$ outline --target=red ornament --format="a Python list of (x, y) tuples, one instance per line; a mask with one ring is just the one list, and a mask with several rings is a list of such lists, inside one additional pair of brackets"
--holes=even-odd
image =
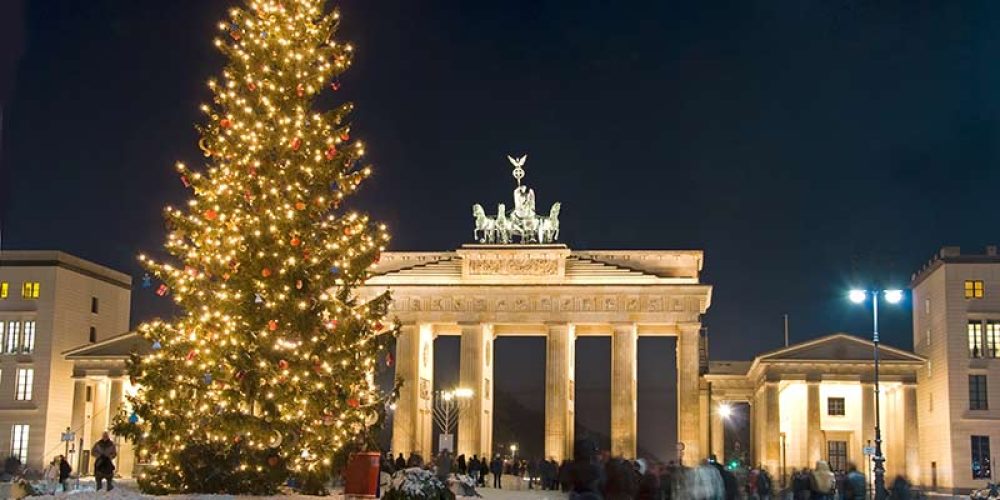
[(266, 278), (270, 276), (272, 273), (272, 272), (269, 268), (265, 268), (261, 270), (261, 275)]
[(339, 90), (341, 87), (341, 86), (340, 82), (336, 81), (335, 81), (330, 84), (332, 90), (335, 91)]
[(346, 133), (344, 133), (340, 135), (340, 139), (343, 141), (348, 141), (350, 138), (349, 134), (345, 132)]
[(301, 97), (304, 95), (304, 87), (301, 83), (297, 85), (296, 91), (298, 96)]
[(237, 31), (230, 31), (230, 35), (233, 39), (237, 41), (240, 40), (241, 36)]
[(295, 208), (300, 211), (305, 209), (307, 205), (303, 202), (301, 201), (299, 201), (295, 203)]
[(332, 205), (334, 209), (339, 208), (341, 202), (339, 198), (335, 198), (332, 202)]
[(186, 187), (190, 187), (191, 185), (189, 180), (186, 175), (182, 175), (180, 178), (181, 181), (185, 188)]
[(349, 227), (345, 227), (343, 232), (345, 233), (343, 234), (350, 236), (352, 233), (352, 229)]
[(289, 364), (286, 360), (282, 359), (281, 361), (280, 359), (278, 365), (281, 370), (285, 370), (289, 368)]
[(218, 216), (217, 212), (213, 209), (208, 209), (203, 214), (205, 219), (210, 220), (215, 220)]
[(275, 456), (272, 456), (267, 459), (267, 463), (272, 467), (276, 467), (279, 463), (279, 459)]
[(168, 293), (169, 289), (166, 284), (162, 284), (156, 289), (156, 294), (161, 297), (165, 296)]
[(277, 330), (278, 326), (278, 322), (275, 320), (269, 320), (268, 325), (268, 330), (273, 331)]
[(252, 92), (255, 91), (257, 87), (255, 83), (251, 81), (247, 85), (248, 89)]
[(186, 357), (186, 360), (190, 361), (191, 360), (196, 356), (196, 351), (194, 350), (190, 350)]
[(381, 254), (379, 253), (377, 253), (374, 258), (374, 263), (379, 263), (381, 258)]
[(376, 322), (375, 326), (374, 324), (376, 330), (379, 331), (381, 331), (384, 327), (384, 325), (380, 322)]
[(291, 142), (290, 146), (293, 151), (298, 151), (301, 145), (301, 140), (299, 137), (295, 137)]
[(244, 197), (245, 201), (250, 202), (252, 202), (253, 198), (250, 192), (248, 190), (244, 192)]
[(251, 176), (256, 176), (257, 174), (256, 168), (255, 167), (251, 165), (252, 166), (248, 166), (248, 174)]
[(387, 367), (392, 367), (394, 363), (394, 358), (392, 354), (393, 353), (387, 353), (385, 361)]
[(290, 244), (294, 247), (298, 247), (301, 243), (301, 239), (296, 236), (295, 236), (290, 240)]
[(358, 408), (360, 405), (360, 401), (356, 398), (351, 398), (347, 400), (348, 405), (353, 408)]
[(220, 122), (220, 126), (223, 128), (230, 128), (232, 125), (232, 121), (227, 118), (223, 118)]
[(337, 151), (336, 150), (335, 146), (331, 145), (327, 150), (325, 154), (325, 156), (327, 160), (333, 160), (335, 157)]
[(303, 287), (303, 281), (301, 280), (297, 280), (296, 283), (296, 289), (297, 289), (301, 290)]
[(330, 329), (331, 330), (335, 329), (337, 325), (337, 321), (335, 320), (330, 320), (325, 323), (326, 328)]

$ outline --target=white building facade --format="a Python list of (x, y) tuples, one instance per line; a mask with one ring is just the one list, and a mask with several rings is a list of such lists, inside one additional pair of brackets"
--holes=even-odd
[(40, 469), (54, 457), (65, 452), (67, 448), (79, 449), (79, 442), (66, 443), (61, 440), (63, 433), (71, 426), (74, 394), (73, 363), (65, 358), (64, 353), (72, 348), (99, 341), (128, 331), (130, 308), (131, 278), (127, 275), (65, 253), (52, 251), (0, 251), (0, 376), (0, 454), (15, 456), (31, 469)]

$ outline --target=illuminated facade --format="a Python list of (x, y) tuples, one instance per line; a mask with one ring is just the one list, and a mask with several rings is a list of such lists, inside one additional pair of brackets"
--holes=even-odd
[[(867, 470), (866, 446), (874, 446), (875, 399), (874, 385), (873, 344), (868, 340), (842, 333), (827, 336), (760, 355), (750, 362), (709, 362), (709, 371), (704, 378), (702, 401), (703, 418), (711, 423), (711, 453), (723, 458), (724, 416), (717, 411), (722, 404), (745, 403), (750, 404), (750, 462), (764, 466), (777, 477), (786, 479), (793, 470), (813, 467), (820, 458), (829, 462), (834, 470), (846, 470), (847, 463), (854, 463), (861, 470)], [(916, 482), (920, 481), (916, 395), (916, 377), (925, 361), (919, 355), (882, 344), (881, 350), (879, 403), (881, 407), (883, 446), (888, 477), (901, 473)]]
[[(62, 434), (71, 425), (74, 396), (73, 363), (62, 355), (71, 348), (98, 342), (129, 330), (131, 278), (127, 275), (61, 252), (49, 251), (2, 251), (0, 255), (0, 383), (0, 453), (17, 456), (30, 468), (39, 470), (55, 456), (64, 453), (66, 446), (61, 440)], [(79, 449), (81, 436), (77, 434), (71, 448)]]
[(927, 358), (927, 364), (917, 375), (918, 418), (920, 429), (920, 460), (926, 486), (944, 490), (964, 490), (981, 487), (987, 479), (996, 477), (991, 461), (1000, 448), (1000, 258), (996, 247), (991, 246), (982, 254), (963, 254), (958, 247), (945, 247), (922, 269), (914, 274), (912, 282), (913, 324), (913, 342), (916, 353)]

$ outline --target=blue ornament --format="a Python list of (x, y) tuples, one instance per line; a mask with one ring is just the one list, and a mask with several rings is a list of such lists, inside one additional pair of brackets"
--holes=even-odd
[(211, 384), (212, 382), (212, 377), (211, 373), (206, 372), (203, 377), (203, 380), (205, 384)]
[(139, 420), (139, 419), (138, 415), (134, 412), (132, 412), (128, 418), (128, 422), (132, 424), (136, 424)]
[(162, 348), (162, 347), (161, 343), (157, 340), (153, 342), (152, 347), (153, 350), (158, 350)]
[(333, 266), (330, 271), (333, 274), (339, 274), (340, 270), (338, 266)]
[(151, 282), (151, 276), (147, 273), (143, 275), (142, 282), (142, 287), (145, 288), (150, 288), (152, 283)]
[(261, 37), (262, 39), (266, 39), (267, 37), (268, 36), (266, 31), (262, 31), (261, 33)]

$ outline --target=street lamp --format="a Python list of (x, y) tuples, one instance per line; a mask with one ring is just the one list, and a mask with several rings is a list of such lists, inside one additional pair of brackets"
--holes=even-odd
[(733, 410), (731, 405), (727, 403), (722, 403), (718, 405), (717, 412), (722, 419), (727, 420), (732, 416), (732, 412)]
[(512, 460), (516, 457), (516, 453), (518, 448), (517, 444), (511, 444), (510, 447)]
[(873, 458), (874, 466), (875, 500), (882, 500), (886, 499), (884, 458), (882, 454), (880, 424), (880, 406), (879, 363), (880, 359), (878, 325), (878, 304), (880, 295), (887, 303), (897, 304), (903, 300), (903, 291), (898, 289), (878, 290), (868, 290), (854, 289), (849, 292), (848, 298), (856, 304), (861, 304), (870, 298), (872, 306), (873, 322), (873, 339), (875, 411), (875, 453)]

